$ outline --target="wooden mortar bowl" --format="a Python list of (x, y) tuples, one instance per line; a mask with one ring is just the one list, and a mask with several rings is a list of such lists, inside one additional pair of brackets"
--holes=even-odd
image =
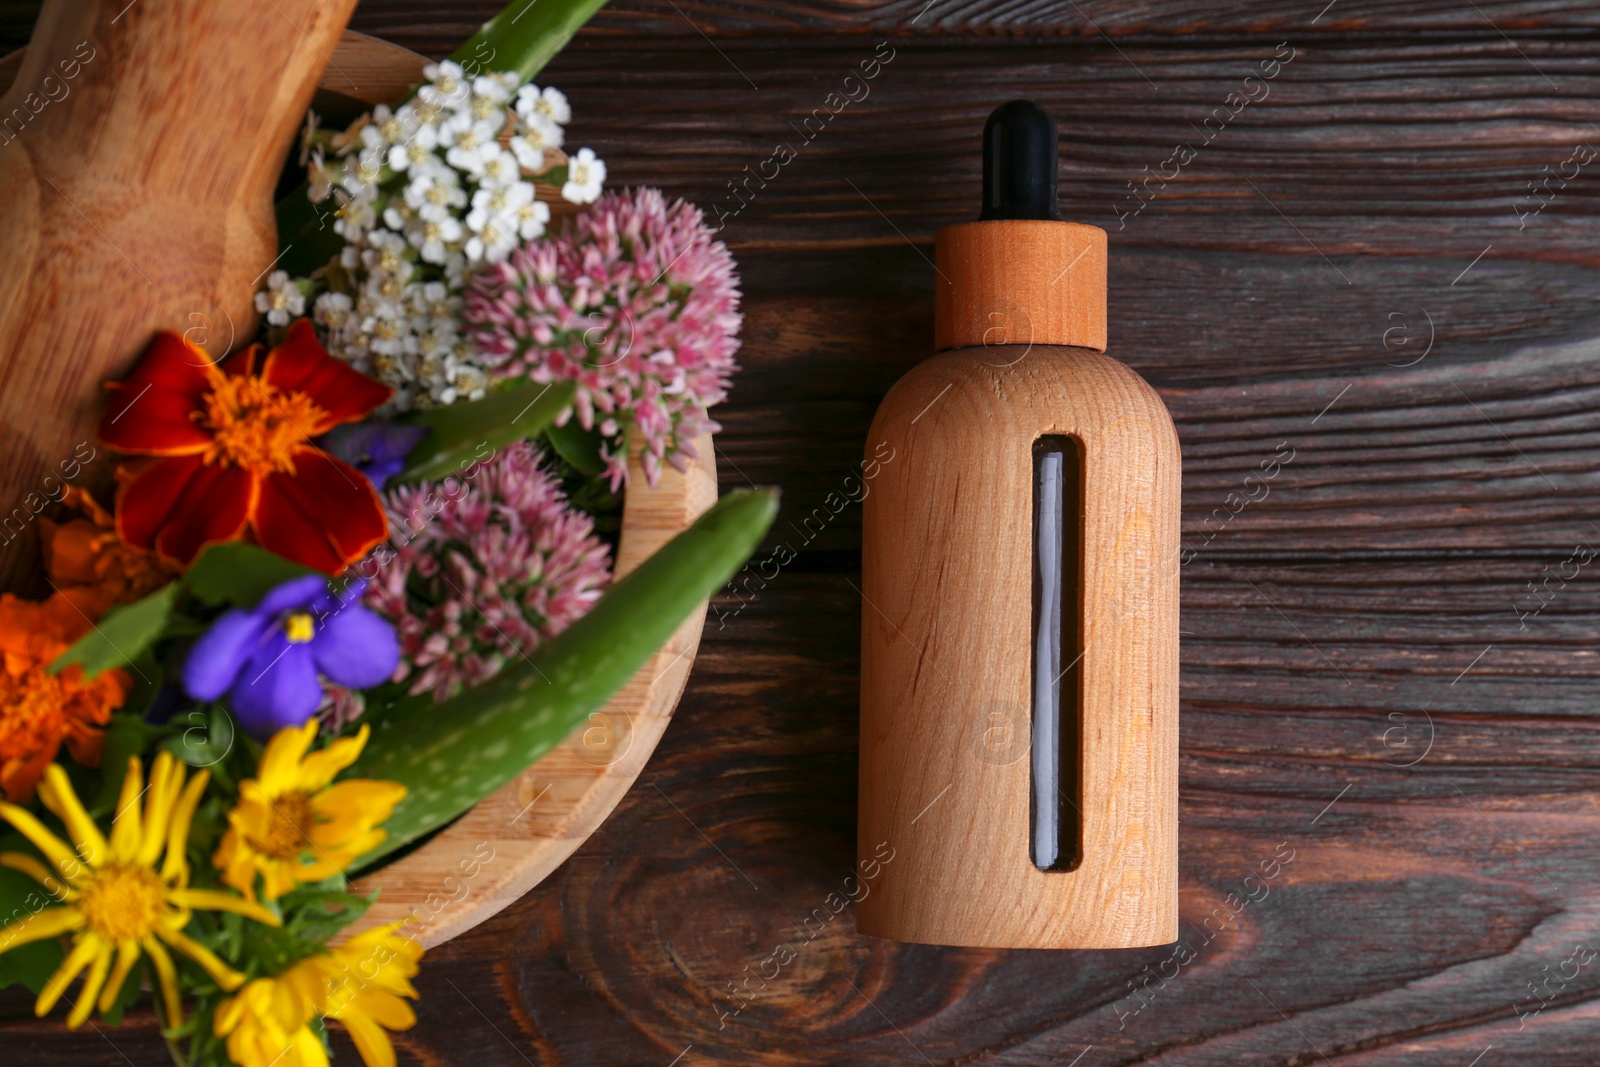
[[(704, 609), (693, 614), (623, 688), (582, 727), (526, 771), (417, 848), (354, 883), (357, 893), (380, 891), (379, 899), (349, 933), (384, 923), (404, 922), (404, 932), (431, 948), (488, 919), (541, 882), (598, 828), (636, 779), (662, 735), (685, 686), (704, 623)], [(707, 435), (695, 441), (699, 455), (684, 474), (664, 467), (657, 486), (648, 486), (635, 449), (625, 498), (615, 577), (627, 574), (711, 506), (718, 497), (713, 445)], [(418, 82), (427, 59), (408, 49), (346, 30), (318, 88), (373, 104), (398, 101)], [(0, 59), (0, 92), (15, 78), (21, 52)]]

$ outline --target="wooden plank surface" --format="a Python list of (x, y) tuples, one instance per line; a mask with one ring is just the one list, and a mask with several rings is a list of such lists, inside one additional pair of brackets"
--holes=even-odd
[[(1566, 163), (1600, 136), (1600, 20), (1591, 4), (1504, 2), (948, 0), (885, 3), (616, 0), (550, 69), (574, 103), (573, 141), (594, 146), (619, 182), (654, 184), (723, 211), (748, 294), (743, 373), (718, 419), (721, 484), (781, 483), (785, 507), (774, 533), (797, 557), (753, 597), (718, 599), (684, 700), (657, 754), (612, 818), (547, 882), (495, 919), (428, 955), (417, 1028), (399, 1039), (402, 1063), (606, 1067), (681, 1064), (1425, 1065), (1591, 1065), (1600, 1036), (1600, 641), (1600, 162)], [(1149, 377), (1174, 412), (1185, 456), (1181, 762), (1182, 949), (1065, 953), (952, 950), (865, 940), (828, 902), (854, 864), (860, 508), (827, 506), (860, 457), (876, 403), (932, 341), (932, 233), (976, 211), (978, 128), (991, 105), (1024, 92), (1049, 106), (1063, 128), (1063, 213), (1110, 230), (1110, 350)], [(148, 1010), (122, 1030), (65, 1035), (13, 993), (0, 998), (0, 1024), (19, 1064), (157, 1064), (164, 1052)], [(363, 0), (353, 26), (439, 56), (493, 12), (494, 0)], [(894, 50), (865, 95), (808, 142), (794, 130), (884, 40)], [(756, 171), (780, 141), (799, 151), (742, 209), (729, 185)], [(5, 47), (24, 42), (35, 5), (0, 2)], [(1166, 183), (1130, 190), (1191, 141), (1197, 152)], [(1253, 73), (1255, 101), (1205, 125)], [(1285, 41), (1294, 56), (1260, 81)]]

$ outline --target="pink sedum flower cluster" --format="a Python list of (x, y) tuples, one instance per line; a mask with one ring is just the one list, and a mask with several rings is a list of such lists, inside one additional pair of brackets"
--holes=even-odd
[(605, 195), (561, 234), (524, 243), (504, 262), (485, 267), (470, 281), (464, 316), (477, 359), (504, 377), (524, 375), (538, 382), (576, 382), (574, 409), (583, 428), (599, 427), (613, 491), (626, 481), (628, 435), (643, 441), (642, 464), (649, 482), (655, 485), (663, 462), (681, 471), (696, 454), (692, 440), (697, 431), (716, 431), (707, 409), (726, 398), (741, 322), (738, 285), (731, 254), (704, 223), (701, 211), (680, 199), (669, 204), (657, 189), (640, 189)]
[(540, 464), (540, 453), (527, 442), (517, 442), (483, 464), (471, 479), (400, 487), (384, 495), (395, 543), (410, 536), (370, 581), (365, 602), (395, 624), (403, 653), (394, 681), (410, 681), (409, 693), (431, 692), (440, 702), (495, 675), (505, 664), (523, 658), (589, 610), (610, 580), (610, 549), (595, 536), (592, 517), (570, 506), (556, 478)]

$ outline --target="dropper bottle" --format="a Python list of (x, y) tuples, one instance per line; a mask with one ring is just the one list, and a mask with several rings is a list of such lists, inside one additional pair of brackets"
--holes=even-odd
[(877, 877), (857, 908), (860, 932), (896, 940), (982, 947), (1107, 948), (1167, 944), (1177, 936), (1177, 839), (1179, 448), (1171, 418), (1153, 388), (1106, 350), (1106, 232), (1060, 219), (1057, 203), (1057, 134), (1040, 106), (1019, 99), (996, 108), (983, 131), (983, 201), (979, 221), (942, 228), (936, 239), (935, 354), (898, 381), (880, 406), (867, 443), (878, 473), (864, 502), (859, 856)]

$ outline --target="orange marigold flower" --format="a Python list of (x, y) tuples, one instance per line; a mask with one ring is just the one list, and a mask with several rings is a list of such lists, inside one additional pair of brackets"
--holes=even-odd
[(46, 571), (55, 589), (77, 593), (76, 601), (91, 618), (98, 618), (113, 607), (132, 602), (162, 587), (176, 576), (177, 569), (154, 554), (123, 543), (116, 532), (114, 520), (88, 493), (74, 487), (68, 489), (63, 501), (83, 514), (63, 523), (41, 518), (43, 560)]
[(186, 567), (206, 544), (249, 537), (271, 552), (335, 575), (386, 537), (387, 521), (374, 488), (360, 472), (314, 445), (311, 439), (342, 423), (360, 420), (388, 399), (392, 390), (326, 354), (307, 319), (292, 323), (282, 343), (265, 354), (258, 343), (220, 362), (173, 332), (159, 334), (126, 381), (111, 386), (118, 393), (99, 425), (100, 439), (118, 451), (154, 457), (123, 468), (116, 510), (117, 529), (125, 543)]
[(0, 597), (0, 791), (12, 803), (25, 803), (32, 795), (36, 784), (64, 742), (75, 761), (90, 766), (98, 766), (104, 727), (114, 710), (124, 703), (130, 682), (122, 670), (106, 670), (90, 681), (76, 664), (55, 675), (45, 669), (92, 626), (77, 593), (59, 592), (44, 601), (26, 601), (7, 594)]

